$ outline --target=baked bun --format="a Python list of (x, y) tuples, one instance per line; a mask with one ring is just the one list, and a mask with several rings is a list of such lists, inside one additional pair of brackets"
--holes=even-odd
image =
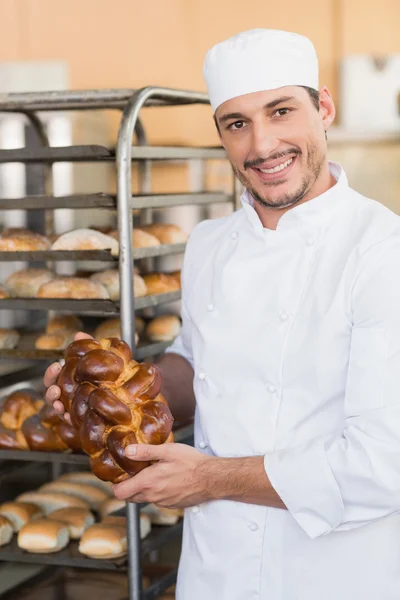
[(67, 331), (61, 332), (62, 331), (52, 334), (48, 334), (46, 333), (39, 336), (35, 341), (35, 348), (43, 350), (60, 350), (64, 349), (74, 340), (75, 332), (73, 331)]
[(0, 299), (5, 299), (10, 297), (10, 293), (4, 286), (0, 285)]
[(68, 315), (58, 314), (50, 317), (46, 327), (46, 334), (53, 334), (65, 331), (71, 331), (75, 332), (82, 331), (83, 327), (83, 323), (81, 319), (75, 315)]
[(44, 236), (24, 228), (7, 228), (2, 231), (0, 235), (0, 251), (44, 251), (50, 249), (50, 241)]
[(179, 334), (181, 326), (180, 319), (175, 315), (161, 315), (151, 320), (147, 326), (146, 330), (146, 334), (149, 339), (154, 342), (166, 342), (174, 340)]
[(175, 274), (159, 273), (151, 273), (143, 276), (149, 295), (153, 295), (179, 291), (181, 288), (180, 284)]
[(89, 509), (89, 505), (87, 502), (76, 496), (66, 494), (59, 492), (48, 492), (32, 491), (30, 492), (26, 492), (20, 495), (16, 499), (17, 502), (26, 502), (38, 505), (46, 516), (57, 509), (75, 507)]
[(98, 511), (102, 519), (106, 518), (107, 516), (119, 511), (126, 507), (126, 501), (118, 499), (114, 497), (115, 498), (110, 498), (106, 500), (98, 507)]
[(158, 506), (152, 503), (150, 503), (142, 508), (142, 514), (146, 514), (150, 519), (152, 525), (173, 525), (177, 523), (179, 519), (183, 517), (184, 513), (183, 509), (171, 509)]
[(99, 559), (114, 559), (127, 555), (127, 540), (126, 527), (113, 524), (105, 524), (99, 523), (88, 528), (83, 534), (79, 544), (79, 551), (83, 554), (89, 557)]
[(13, 527), (9, 520), (4, 516), (0, 516), (0, 546), (3, 546), (7, 544), (11, 541), (14, 531), (13, 532)]
[(0, 515), (7, 518), (12, 525), (14, 531), (17, 532), (28, 522), (35, 519), (42, 518), (44, 514), (38, 505), (32, 503), (14, 502), (7, 502), (0, 505)]
[(56, 277), (55, 273), (47, 269), (33, 268), (27, 268), (14, 272), (7, 278), (5, 283), (8, 289), (14, 297), (32, 298), (36, 297), (39, 288), (44, 284), (55, 279)]
[(68, 527), (70, 538), (75, 540), (81, 538), (86, 529), (94, 524), (95, 520), (93, 515), (88, 509), (73, 507), (75, 508), (67, 508), (56, 510), (48, 515), (48, 519), (57, 521), (63, 523)]
[[(161, 245), (160, 241), (153, 235), (144, 231), (140, 228), (135, 228), (132, 233), (133, 248), (141, 248), (159, 246)], [(112, 230), (109, 235), (118, 241), (119, 238), (119, 234), (118, 230)]]
[(53, 250), (110, 250), (112, 255), (118, 255), (119, 249), (119, 244), (114, 238), (99, 231), (92, 229), (78, 229), (63, 234), (54, 242), (51, 248)]
[(139, 363), (132, 359), (132, 354), (128, 344), (115, 338), (107, 338), (98, 342), (92, 339), (84, 339), (73, 342), (64, 353), (65, 363), (56, 382), (61, 390), (60, 400), (63, 404), (66, 411), (70, 413), (72, 425), (79, 431), (84, 452), (90, 455), (90, 469), (100, 479), (117, 483), (137, 473), (150, 464), (149, 462), (130, 461), (125, 455), (126, 445), (139, 443), (158, 444), (173, 441), (172, 430), (173, 419), (166, 401), (160, 393), (162, 380), (160, 371), (155, 365), (148, 363)]
[[(120, 294), (119, 271), (116, 269), (109, 269), (95, 274), (90, 277), (91, 281), (96, 282), (102, 285), (107, 289), (110, 299), (117, 302), (120, 298)], [(134, 274), (133, 279), (133, 285), (134, 297), (141, 297), (147, 295), (147, 288), (142, 277), (140, 275)]]
[(77, 483), (81, 483), (95, 487), (106, 492), (111, 497), (113, 493), (112, 488), (113, 486), (111, 482), (103, 481), (96, 477), (93, 473), (84, 471), (80, 471), (78, 472), (73, 472), (64, 474), (59, 477), (56, 481), (69, 481)]
[(188, 239), (188, 235), (179, 227), (173, 224), (152, 224), (145, 226), (141, 226), (141, 229), (145, 232), (152, 235), (158, 239), (161, 244), (171, 244), (186, 243)]
[(37, 296), (39, 298), (58, 298), (81, 299), (109, 299), (109, 295), (105, 287), (100, 284), (89, 279), (74, 277), (60, 277), (41, 286), (38, 291)]
[(60, 551), (68, 545), (70, 538), (69, 531), (67, 525), (61, 522), (44, 519), (39, 519), (28, 523), (22, 527), (18, 534), (17, 543), (20, 548), (32, 553), (50, 553)]
[(20, 429), (25, 420), (38, 412), (38, 405), (37, 398), (26, 392), (22, 391), (15, 391), (7, 397), (2, 406), (0, 416), (0, 423), (6, 428), (14, 431)]
[[(104, 338), (114, 337), (115, 338), (121, 339), (121, 335), (120, 318), (112, 318), (106, 320), (99, 324), (94, 333), (94, 337), (96, 340), (100, 340)], [(137, 331), (135, 331), (135, 344), (138, 344), (139, 340), (139, 336)]]
[[(101, 525), (107, 525), (120, 527), (126, 529), (127, 525), (127, 518), (124, 516), (118, 516), (108, 515), (101, 521)], [(143, 539), (150, 533), (152, 526), (150, 517), (146, 514), (140, 512), (140, 538)]]
[(14, 329), (0, 328), (0, 349), (12, 349), (16, 347), (20, 339), (20, 335), (18, 331)]
[(40, 487), (38, 491), (45, 492), (64, 493), (78, 497), (88, 503), (91, 508), (96, 510), (100, 504), (109, 498), (109, 494), (103, 490), (87, 484), (68, 481), (63, 481), (58, 480), (44, 484)]
[(81, 444), (79, 434), (71, 425), (64, 421), (52, 406), (45, 404), (39, 412), (25, 420), (22, 425), (21, 430), (31, 451), (44, 451), (48, 452), (55, 451), (62, 452), (69, 448), (75, 451), (81, 450)]
[(26, 440), (21, 430), (14, 431), (7, 429), (0, 425), (0, 449), (17, 450), (29, 450)]

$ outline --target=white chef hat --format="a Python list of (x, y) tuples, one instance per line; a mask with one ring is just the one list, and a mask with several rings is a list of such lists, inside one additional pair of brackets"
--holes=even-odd
[(235, 97), (254, 92), (296, 85), (309, 87), (318, 90), (318, 61), (315, 49), (311, 41), (302, 35), (285, 31), (266, 29), (252, 29), (238, 34), (216, 45), (208, 51), (204, 62), (203, 73), (207, 86), (210, 100), (214, 112), (223, 102)]

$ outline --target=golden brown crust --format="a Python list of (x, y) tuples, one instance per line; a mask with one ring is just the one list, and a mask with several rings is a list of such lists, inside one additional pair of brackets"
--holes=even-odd
[(25, 251), (48, 250), (50, 247), (50, 241), (44, 236), (24, 228), (7, 228), (2, 231), (0, 235), (0, 251)]
[(188, 239), (188, 235), (178, 226), (173, 224), (152, 224), (147, 226), (142, 226), (141, 229), (147, 233), (152, 235), (158, 239), (162, 244), (171, 244), (186, 243)]
[(36, 297), (38, 291), (41, 286), (50, 281), (56, 279), (57, 275), (48, 269), (44, 269), (26, 268), (12, 273), (6, 280), (5, 284), (13, 296), (18, 297), (32, 298)]
[(39, 298), (58, 298), (81, 299), (108, 299), (109, 295), (106, 289), (100, 284), (89, 279), (74, 277), (60, 277), (41, 286), (38, 291), (37, 296)]
[[(152, 247), (161, 245), (160, 241), (153, 235), (142, 230), (142, 228), (135, 228), (132, 233), (133, 248), (139, 248)], [(120, 239), (118, 230), (114, 230), (108, 234), (116, 240)]]
[(48, 350), (60, 350), (64, 349), (73, 341), (75, 333), (74, 331), (61, 331), (51, 334), (45, 333), (38, 337), (35, 341), (35, 348), (39, 349)]
[(37, 399), (29, 393), (21, 391), (16, 391), (9, 395), (2, 405), (0, 416), (0, 421), (4, 428), (15, 431), (21, 428), (24, 421), (31, 416), (37, 413)]
[(146, 329), (146, 333), (149, 339), (154, 342), (171, 341), (175, 339), (179, 334), (181, 325), (180, 320), (176, 315), (160, 315), (150, 321)]
[(0, 299), (5, 299), (10, 297), (10, 293), (4, 286), (0, 285)]
[(46, 327), (46, 333), (51, 334), (66, 331), (81, 331), (83, 328), (83, 323), (81, 319), (75, 315), (65, 315), (61, 314), (59, 315), (53, 315), (49, 320)]
[(176, 272), (175, 272), (171, 274), (163, 273), (151, 273), (146, 275), (145, 274), (143, 278), (147, 287), (148, 293), (149, 295), (153, 295), (178, 291), (181, 289), (180, 281), (178, 276)]
[[(117, 269), (109, 269), (95, 274), (90, 277), (91, 281), (99, 283), (107, 289), (110, 299), (117, 302), (120, 298), (120, 292), (119, 273)], [(147, 288), (142, 277), (134, 273), (133, 284), (134, 297), (141, 297), (147, 294)]]

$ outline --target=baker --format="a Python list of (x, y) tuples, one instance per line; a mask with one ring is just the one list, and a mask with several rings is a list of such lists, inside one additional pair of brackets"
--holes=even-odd
[[(245, 32), (214, 46), (205, 57), (204, 74), (219, 135), (235, 173), (244, 186), (241, 209), (226, 217), (201, 222), (192, 232), (183, 262), (182, 333), (158, 362), (164, 377), (163, 392), (176, 419), (185, 420), (195, 414), (195, 449), (181, 444), (129, 447), (125, 450), (132, 460), (150, 459), (160, 461), (114, 488), (116, 497), (134, 502), (150, 501), (166, 507), (186, 507), (177, 590), (178, 600), (399, 600), (400, 586), (400, 219), (392, 211), (352, 190), (340, 165), (328, 162), (326, 133), (335, 116), (335, 106), (326, 86), (319, 87), (317, 57), (312, 43), (305, 37), (289, 32), (259, 29)], [(58, 389), (53, 385), (60, 366), (52, 365), (45, 375), (48, 401), (57, 401)]]

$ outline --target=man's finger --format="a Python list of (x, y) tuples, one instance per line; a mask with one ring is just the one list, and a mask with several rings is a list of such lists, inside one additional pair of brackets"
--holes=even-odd
[(62, 368), (61, 364), (58, 362), (54, 362), (56, 363), (51, 364), (47, 369), (44, 376), (44, 384), (46, 388), (48, 388), (55, 383), (60, 372)]
[(45, 398), (48, 403), (53, 404), (56, 400), (60, 399), (61, 391), (59, 387), (55, 385), (51, 385), (46, 392)]
[(143, 479), (139, 476), (140, 472), (139, 474), (127, 480), (113, 486), (113, 492), (116, 498), (120, 500), (132, 499), (143, 492), (143, 487), (142, 483)]
[(78, 332), (77, 334), (76, 332), (74, 339), (75, 341), (83, 339), (93, 339), (93, 336), (90, 335), (84, 332)]
[(125, 449), (125, 454), (129, 459), (134, 460), (142, 461), (151, 460), (164, 460), (171, 454), (169, 453), (170, 447), (169, 449), (170, 444), (151, 445), (149, 444), (138, 444), (134, 445), (128, 445)]
[(57, 413), (61, 414), (60, 415), (64, 414), (65, 410), (64, 405), (59, 401), (55, 401), (53, 404), (53, 406)]

